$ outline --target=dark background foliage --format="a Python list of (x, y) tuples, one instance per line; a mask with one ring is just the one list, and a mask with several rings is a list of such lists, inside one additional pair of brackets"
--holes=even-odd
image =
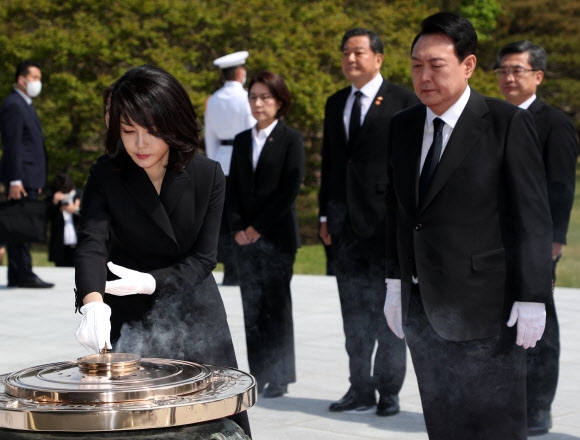
[(496, 51), (505, 43), (519, 39), (529, 39), (545, 47), (549, 55), (549, 73), (540, 90), (540, 97), (569, 113), (580, 128), (580, 56), (578, 52), (580, 4), (574, 0), (456, 0), (438, 1), (386, 0), (125, 0), (121, 2), (106, 0), (0, 0), (0, 100), (11, 91), (15, 66), (22, 59), (34, 59), (43, 66), (43, 92), (34, 102), (43, 123), (49, 157), (49, 177), (63, 170), (71, 174), (82, 188), (90, 166), (103, 152), (104, 133), (102, 91), (130, 67), (148, 63), (160, 66), (177, 77), (187, 89), (202, 123), (205, 100), (221, 83), (212, 59), (232, 51), (249, 50), (248, 74), (266, 69), (279, 73), (287, 80), (294, 102), (286, 121), (303, 132), (307, 151), (307, 173), (300, 200), (305, 239), (315, 238), (316, 208), (324, 104), (329, 95), (348, 84), (341, 73), (339, 45), (344, 30), (359, 26), (374, 29), (385, 43), (385, 61), (381, 72), (389, 80), (410, 88), (409, 54), (410, 44), (423, 18), (439, 10), (458, 12), (470, 17), (481, 39), (477, 70), (471, 82), (472, 87), (483, 93), (500, 97), (493, 71)]

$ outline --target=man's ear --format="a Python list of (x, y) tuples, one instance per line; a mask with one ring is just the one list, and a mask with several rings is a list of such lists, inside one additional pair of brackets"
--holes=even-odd
[(476, 56), (472, 54), (470, 55), (469, 55), (463, 60), (462, 64), (464, 65), (465, 71), (465, 75), (466, 79), (469, 79), (472, 75), (475, 69), (477, 62)]

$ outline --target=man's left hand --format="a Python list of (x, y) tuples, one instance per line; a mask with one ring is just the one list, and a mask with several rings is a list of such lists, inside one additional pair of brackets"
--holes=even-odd
[(516, 344), (526, 349), (535, 347), (537, 341), (541, 340), (545, 327), (546, 318), (545, 303), (521, 302), (516, 301), (513, 305), (509, 319), (507, 323), (507, 327), (512, 327), (517, 323), (517, 329)]

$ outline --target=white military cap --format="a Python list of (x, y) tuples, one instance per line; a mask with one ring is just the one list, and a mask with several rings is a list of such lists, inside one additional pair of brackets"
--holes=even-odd
[(241, 51), (226, 55), (217, 59), (213, 61), (213, 64), (221, 69), (225, 69), (245, 64), (245, 59), (249, 56), (249, 52), (245, 51)]

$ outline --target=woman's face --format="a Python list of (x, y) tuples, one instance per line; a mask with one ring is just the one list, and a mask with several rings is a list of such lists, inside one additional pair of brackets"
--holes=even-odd
[(258, 128), (261, 129), (265, 128), (272, 124), (276, 118), (276, 115), (282, 104), (274, 98), (266, 84), (258, 82), (253, 84), (249, 92), (249, 100), (252, 114), (257, 121)]
[(120, 136), (126, 151), (136, 164), (147, 172), (153, 171), (154, 172), (162, 171), (167, 166), (169, 155), (169, 146), (164, 140), (151, 134), (146, 128), (136, 124), (132, 121), (121, 121), (121, 131)]

